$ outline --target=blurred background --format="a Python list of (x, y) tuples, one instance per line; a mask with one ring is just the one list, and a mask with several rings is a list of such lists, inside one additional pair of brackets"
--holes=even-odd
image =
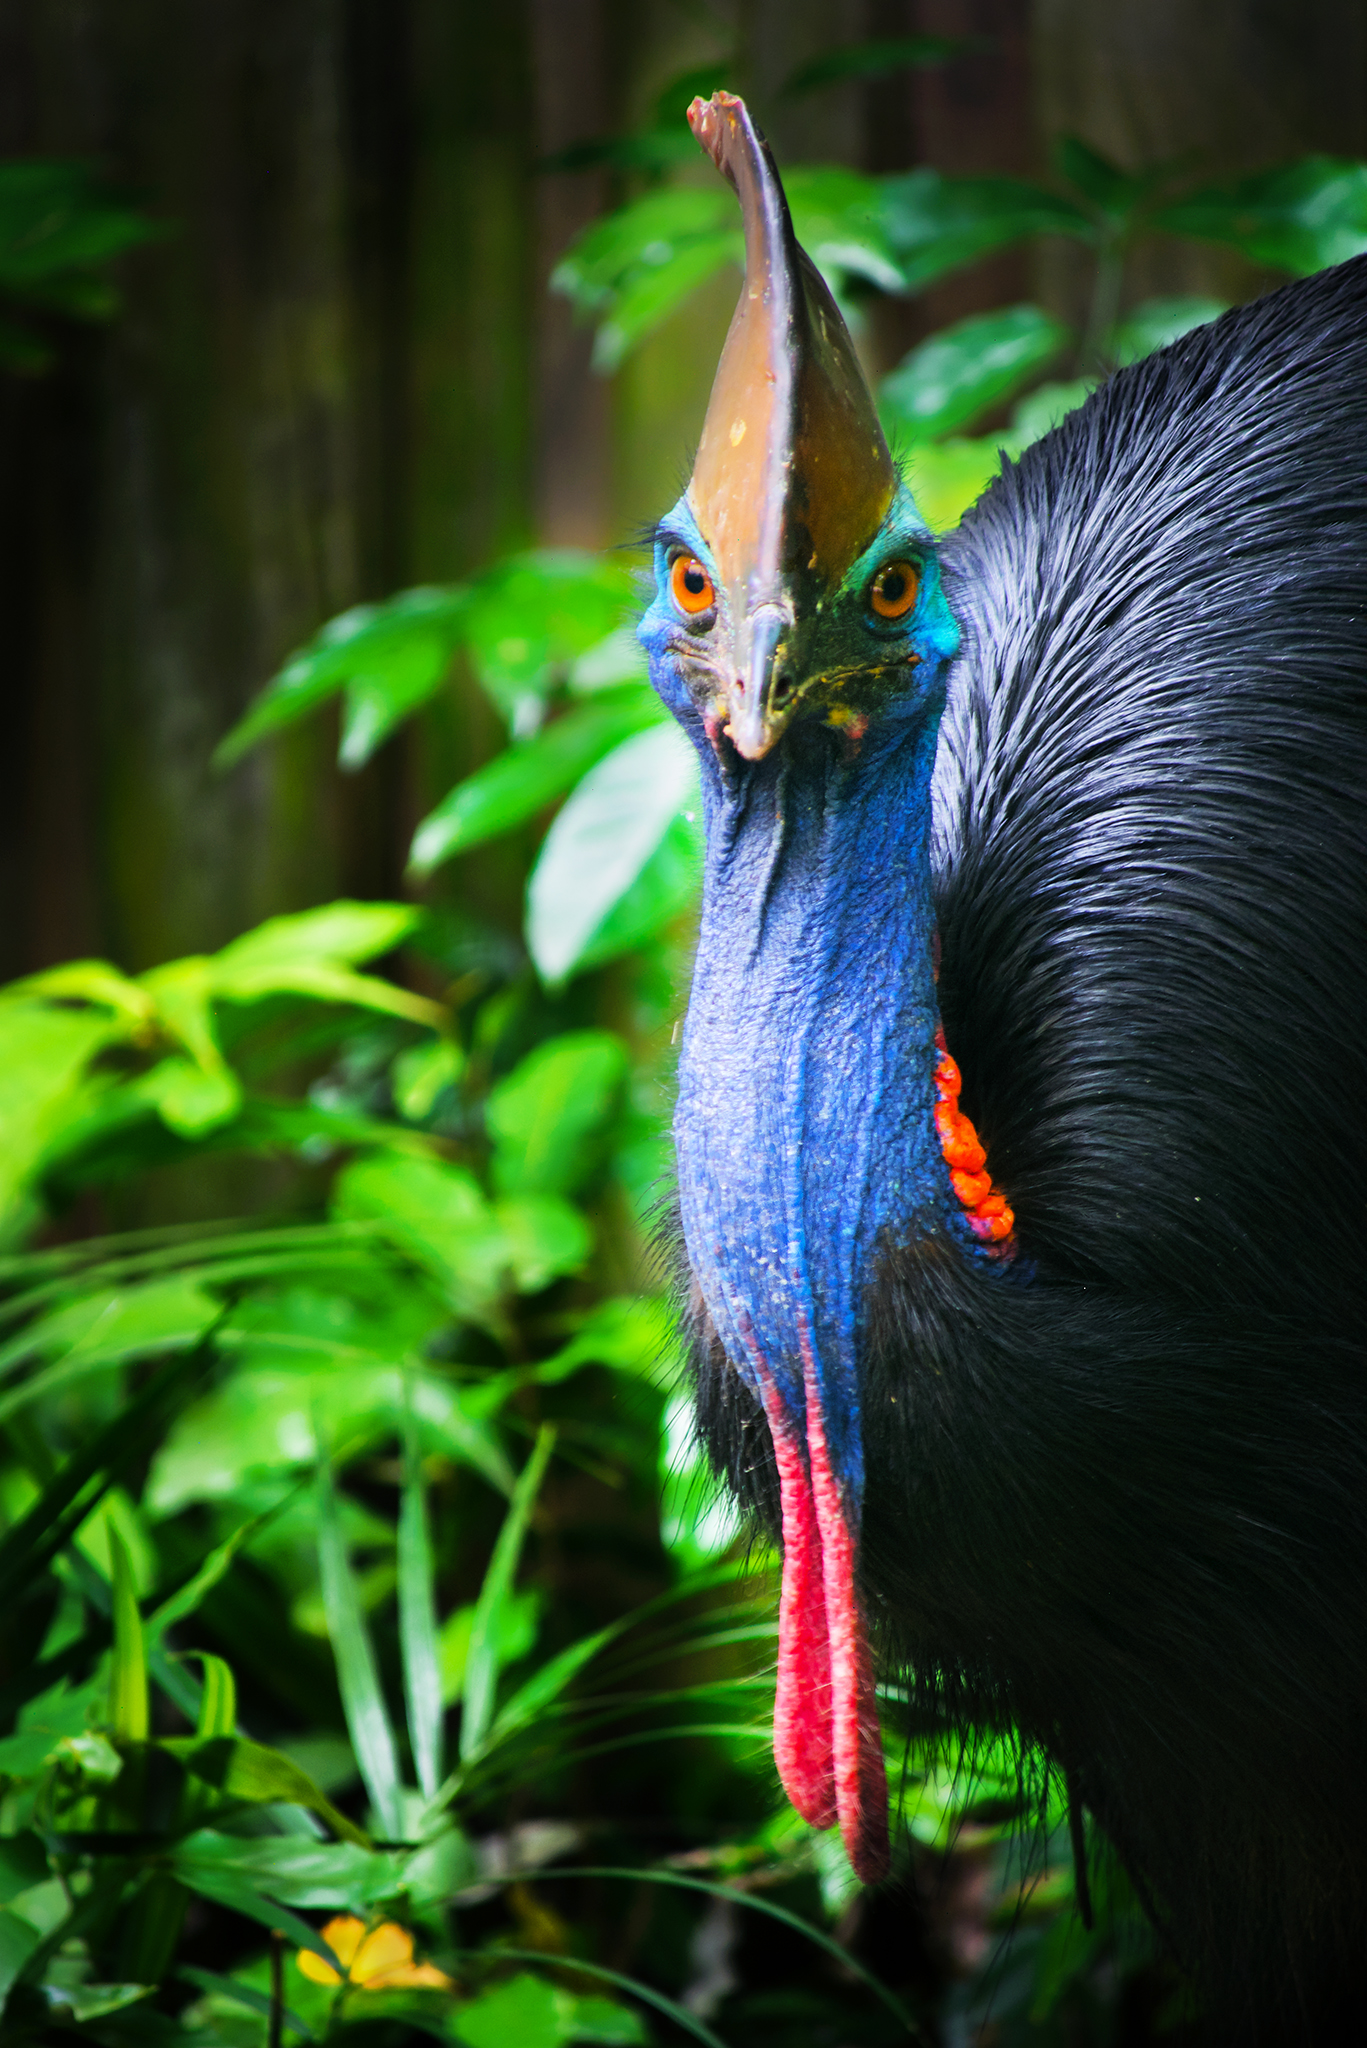
[[(0, 2001), (5, 2039), (272, 2044), (284, 2037), (539, 2048), (580, 2041), (739, 2044), (1132, 2044), (1192, 2038), (1188, 1996), (1098, 1843), (1071, 1837), (1060, 1787), (999, 1728), (951, 1751), (883, 1700), (899, 1818), (894, 1880), (864, 1896), (838, 1846), (785, 1810), (769, 1759), (775, 1560), (733, 1522), (691, 1446), (668, 1287), (668, 1113), (700, 867), (693, 768), (650, 693), (632, 637), (648, 528), (682, 488), (737, 289), (738, 215), (683, 122), (690, 97), (723, 84), (747, 94), (789, 179), (797, 230), (836, 290), (929, 523), (950, 526), (998, 468), (1115, 370), (1238, 302), (1367, 248), (1367, 12), (1350, 0), (213, 0), (0, 0), (0, 1599)], [(1087, 1853), (1097, 1916), (1085, 1927), (1075, 1868)]]

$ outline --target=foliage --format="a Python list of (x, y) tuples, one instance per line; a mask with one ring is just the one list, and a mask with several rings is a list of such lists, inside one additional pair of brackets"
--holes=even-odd
[[(1080, 361), (1087, 370), (1114, 361), (1106, 341), (1115, 324), (1124, 254), (1142, 237), (1156, 234), (1227, 244), (1259, 263), (1302, 276), (1367, 249), (1367, 165), (1317, 156), (1230, 184), (1191, 184), (1173, 167), (1127, 175), (1075, 138), (1063, 138), (1055, 154), (1055, 185), (1008, 177), (952, 177), (927, 168), (878, 178), (822, 169), (797, 169), (785, 177), (798, 236), (843, 302), (869, 287), (895, 294), (914, 293), (993, 252), (1042, 235), (1084, 242), (1097, 258), (1097, 287)], [(611, 371), (699, 285), (744, 254), (733, 195), (721, 184), (653, 189), (584, 230), (551, 280), (596, 327), (595, 363)]]
[(0, 366), (31, 373), (49, 367), (53, 351), (43, 332), (42, 315), (55, 314), (84, 321), (106, 321), (118, 310), (118, 295), (105, 274), (110, 259), (158, 234), (157, 224), (105, 191), (93, 167), (78, 161), (27, 159), (0, 163)]

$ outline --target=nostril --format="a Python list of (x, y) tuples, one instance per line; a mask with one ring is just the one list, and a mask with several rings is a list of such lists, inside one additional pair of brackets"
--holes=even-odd
[(787, 673), (781, 673), (775, 678), (771, 692), (771, 702), (774, 708), (782, 708), (791, 696), (793, 688), (793, 678)]

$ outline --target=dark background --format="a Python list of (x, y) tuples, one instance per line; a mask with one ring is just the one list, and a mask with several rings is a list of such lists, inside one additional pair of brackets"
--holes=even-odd
[[(0, 975), (97, 952), (131, 969), (220, 943), (265, 915), (339, 894), (395, 895), (413, 822), (500, 738), (474, 688), (402, 733), (360, 777), (339, 777), (327, 720), (312, 720), (223, 778), (209, 769), (211, 747), (289, 651), (344, 606), (414, 582), (451, 580), (526, 541), (612, 544), (669, 501), (697, 428), (734, 288), (719, 282), (607, 382), (588, 369), (589, 337), (547, 290), (548, 272), (575, 231), (623, 193), (609, 173), (541, 173), (547, 153), (640, 120), (670, 77), (731, 49), (783, 161), (1041, 172), (1051, 136), (1072, 131), (1129, 169), (1177, 156), (1209, 173), (1268, 165), (1312, 150), (1367, 156), (1367, 9), (1353, 0), (758, 0), (712, 7), (657, 0), (0, 0), (0, 154), (93, 157), (169, 231), (119, 264), (125, 311), (110, 327), (60, 331), (57, 368), (45, 378), (0, 377)], [(1079, 281), (1066, 247), (997, 258), (883, 315), (872, 342), (886, 363), (947, 319), (1027, 293), (1074, 314)], [(808, 53), (859, 38), (923, 31), (983, 37), (983, 48), (944, 67), (775, 103), (774, 88)], [(1132, 266), (1131, 293), (1248, 290), (1238, 257), (1166, 240)], [(461, 894), (494, 907), (513, 871), (491, 855), (464, 863)]]

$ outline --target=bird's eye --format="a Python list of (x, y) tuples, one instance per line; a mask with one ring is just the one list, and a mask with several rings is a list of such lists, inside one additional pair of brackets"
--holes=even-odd
[(919, 573), (915, 564), (907, 560), (897, 560), (882, 566), (869, 585), (868, 600), (871, 609), (878, 618), (895, 621), (905, 616), (915, 605), (919, 587)]
[(670, 588), (673, 599), (681, 612), (690, 617), (699, 616), (714, 607), (716, 600), (712, 578), (701, 562), (695, 556), (681, 555), (674, 560), (670, 572)]

